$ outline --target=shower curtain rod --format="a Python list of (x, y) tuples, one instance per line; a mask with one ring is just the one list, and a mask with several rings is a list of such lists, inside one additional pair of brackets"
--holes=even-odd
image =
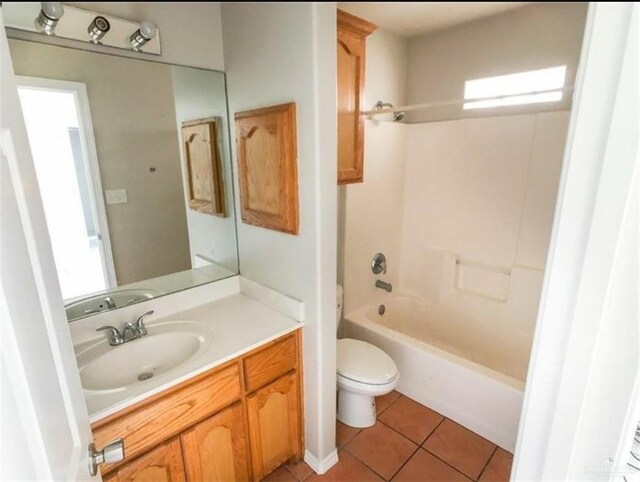
[(455, 105), (483, 101), (488, 101), (508, 99), (514, 97), (519, 97), (529, 95), (534, 95), (561, 91), (564, 92), (569, 92), (573, 90), (574, 86), (564, 86), (566, 87), (527, 92), (483, 98), (467, 99), (458, 99), (439, 101), (417, 104), (393, 107), (391, 108), (375, 109), (361, 112), (361, 115), (370, 117), (376, 115), (398, 112), (405, 112), (419, 110), (432, 107), (437, 107)]

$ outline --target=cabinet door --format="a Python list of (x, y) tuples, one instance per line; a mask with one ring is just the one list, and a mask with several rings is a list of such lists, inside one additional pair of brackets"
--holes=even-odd
[(375, 26), (359, 18), (338, 9), (337, 43), (338, 141), (338, 183), (343, 184), (363, 181), (364, 135), (364, 120), (360, 113), (364, 106), (363, 102), (365, 79), (365, 64), (366, 36), (374, 30)]
[(302, 455), (300, 389), (297, 373), (293, 372), (280, 378), (249, 396), (247, 400), (252, 464), (254, 480), (259, 480), (286, 461), (290, 459), (299, 459)]
[(246, 428), (243, 411), (242, 404), (237, 403), (184, 432), (181, 436), (187, 474), (190, 481), (245, 481), (249, 479), (247, 444), (246, 439)]
[(135, 460), (124, 465), (113, 474), (102, 478), (106, 482), (185, 482), (186, 480), (181, 448), (180, 440), (176, 438), (163, 444)]

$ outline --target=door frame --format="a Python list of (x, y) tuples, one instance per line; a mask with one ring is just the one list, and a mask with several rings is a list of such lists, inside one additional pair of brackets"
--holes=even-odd
[[(0, 464), (0, 477), (23, 478), (30, 476), (39, 480), (90, 480), (87, 449), (92, 437), (90, 422), (58, 279), (29, 143), (22, 112), (5, 29), (0, 27), (0, 211), (0, 341), (1, 385), (0, 429), (1, 458), (11, 464)], [(16, 410), (7, 411), (4, 402), (12, 403)], [(4, 25), (0, 6), (0, 26)], [(99, 475), (92, 480), (100, 480)]]
[(117, 287), (117, 282), (103, 191), (89, 100), (86, 85), (81, 82), (69, 81), (37, 77), (15, 75), (18, 88), (25, 87), (36, 90), (52, 91), (69, 93), (74, 96), (79, 123), (80, 139), (83, 161), (87, 175), (86, 180), (88, 187), (92, 215), (97, 225), (102, 261), (106, 285), (105, 289), (112, 289)]
[[(602, 393), (602, 380), (594, 377), (595, 368), (617, 360), (615, 351), (602, 346), (600, 336), (610, 319), (611, 293), (617, 276), (633, 277), (633, 266), (624, 265), (625, 271), (616, 273), (624, 259), (619, 249), (628, 241), (629, 224), (639, 206), (637, 180), (639, 175), (638, 126), (638, 4), (621, 4), (598, 2), (590, 4), (578, 74), (549, 251), (531, 355), (512, 472), (512, 480), (571, 480), (589, 478), (588, 469), (602, 470), (600, 477), (607, 480), (624, 466), (633, 435), (640, 407), (634, 406), (638, 399), (637, 361), (619, 365), (617, 372), (610, 373), (610, 380), (635, 380), (624, 400), (616, 399), (617, 404), (600, 404), (602, 413), (592, 417), (587, 409)], [(579, 436), (607, 423), (615, 423), (615, 430), (591, 445), (588, 455)], [(637, 316), (637, 306), (615, 306), (628, 318)], [(619, 343), (637, 343), (637, 338), (623, 336)]]

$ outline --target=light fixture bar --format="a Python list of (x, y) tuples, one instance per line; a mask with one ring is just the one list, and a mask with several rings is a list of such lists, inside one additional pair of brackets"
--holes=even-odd
[[(154, 55), (161, 55), (160, 33), (154, 25), (148, 22), (136, 22), (66, 5), (63, 7), (59, 2), (4, 2), (2, 6), (4, 21), (10, 37), (32, 39), (32, 34), (47, 35), (50, 43), (61, 44), (61, 39), (70, 39), (86, 43)], [(141, 37), (134, 45), (131, 39), (137, 35)], [(28, 32), (24, 34), (17, 31)]]

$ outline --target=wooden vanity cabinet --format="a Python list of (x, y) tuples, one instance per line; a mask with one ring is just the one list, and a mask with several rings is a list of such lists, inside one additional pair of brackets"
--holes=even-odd
[(104, 482), (186, 482), (186, 476), (184, 468), (180, 439), (176, 438), (161, 444), (161, 445), (135, 460), (123, 466), (111, 475), (102, 478)]
[(244, 481), (249, 479), (248, 449), (244, 411), (241, 403), (237, 403), (189, 429), (181, 434), (182, 447), (188, 480), (193, 481)]
[(247, 400), (249, 423), (251, 435), (251, 446), (253, 470), (256, 480), (260, 480), (266, 475), (288, 460), (292, 459), (296, 460), (302, 457), (301, 430), (300, 423), (301, 417), (299, 401), (299, 387), (295, 372), (279, 378), (274, 382), (255, 392)]
[(116, 438), (123, 438), (125, 443), (125, 461), (100, 467), (104, 480), (110, 482), (136, 481), (141, 482), (233, 481), (260, 480), (286, 461), (297, 461), (303, 456), (302, 413), (302, 370), (300, 352), (301, 340), (300, 329), (236, 359), (94, 424), (93, 430), (95, 443), (100, 448)]
[(364, 120), (361, 115), (361, 111), (366, 109), (364, 101), (366, 43), (366, 37), (376, 29), (375, 25), (353, 15), (338, 9), (337, 14), (337, 85), (338, 133), (338, 183), (343, 184), (363, 182), (364, 144)]

